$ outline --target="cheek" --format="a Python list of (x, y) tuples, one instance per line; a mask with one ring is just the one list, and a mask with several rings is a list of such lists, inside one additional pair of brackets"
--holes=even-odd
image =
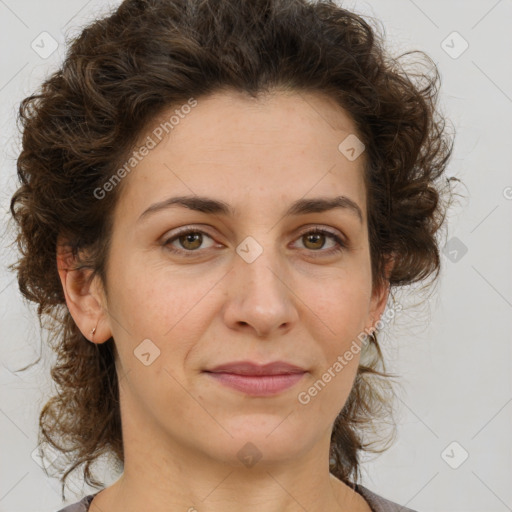
[(151, 263), (142, 254), (137, 257), (127, 257), (118, 261), (116, 267), (112, 269), (111, 290), (111, 302), (114, 307), (111, 312), (120, 316), (126, 324), (126, 329), (135, 335), (147, 336), (150, 332), (155, 336), (162, 337), (174, 327), (183, 326), (182, 320), (199, 303), (201, 296), (206, 293), (208, 284), (203, 280), (188, 276), (180, 270), (172, 272), (160, 262), (156, 265)]
[(111, 324), (120, 355), (124, 365), (131, 367), (134, 361), (134, 351), (144, 340), (149, 339), (161, 351), (153, 366), (154, 372), (161, 366), (180, 372), (184, 362), (211, 321), (211, 317), (215, 310), (212, 301), (219, 300), (214, 287), (219, 278), (196, 278), (192, 276), (174, 273), (170, 274), (166, 269), (131, 264), (127, 260), (113, 276), (110, 297), (113, 308), (111, 312)]
[(322, 331), (338, 346), (349, 337), (355, 336), (363, 330), (369, 313), (371, 293), (371, 283), (364, 276), (353, 275), (349, 278), (341, 278), (323, 282), (321, 286), (311, 287), (308, 296), (308, 304), (317, 318), (319, 324), (323, 325)]
[(305, 400), (310, 399), (316, 403), (317, 413), (325, 415), (333, 420), (346, 402), (352, 388), (359, 364), (362, 342), (369, 309), (370, 292), (370, 283), (364, 276), (353, 273), (350, 279), (338, 279), (325, 284), (321, 289), (314, 289), (310, 299), (315, 315), (309, 315), (313, 320), (309, 328), (312, 338), (317, 341), (317, 346), (321, 353), (321, 362), (318, 366), (318, 373), (313, 380), (313, 387), (306, 390)]

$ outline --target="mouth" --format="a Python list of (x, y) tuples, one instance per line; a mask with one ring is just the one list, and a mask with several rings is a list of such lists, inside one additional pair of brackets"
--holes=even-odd
[(275, 395), (292, 387), (302, 379), (306, 372), (274, 375), (245, 375), (221, 372), (216, 373), (212, 372), (205, 372), (212, 378), (221, 384), (246, 394), (254, 396), (266, 396)]
[(277, 361), (262, 365), (248, 361), (241, 361), (220, 365), (204, 372), (211, 377), (211, 378), (223, 385), (252, 396), (268, 396), (275, 395), (292, 387), (300, 381), (307, 372), (305, 369), (292, 364), (281, 361)]

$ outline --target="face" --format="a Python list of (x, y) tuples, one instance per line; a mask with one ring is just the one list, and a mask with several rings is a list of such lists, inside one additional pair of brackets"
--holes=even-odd
[[(280, 92), (259, 101), (234, 93), (225, 92), (198, 99), (197, 104), (126, 176), (114, 216), (112, 241), (108, 260), (105, 309), (95, 341), (100, 342), (113, 335), (117, 352), (125, 443), (144, 436), (148, 443), (221, 461), (236, 461), (245, 450), (262, 454), (262, 462), (295, 461), (319, 448), (328, 449), (332, 424), (349, 395), (357, 371), (361, 333), (375, 323), (384, 309), (386, 294), (372, 290), (363, 165), (365, 154), (351, 161), (337, 147), (356, 129), (350, 119), (334, 102), (321, 96)], [(228, 385), (218, 374), (207, 373), (218, 365), (249, 360), (259, 365), (280, 360), (303, 370), (293, 376), (257, 378), (233, 377), (231, 383), (250, 386), (245, 390)], [(334, 203), (323, 207), (309, 202), (319, 199)], [(171, 200), (186, 197), (188, 206)], [(340, 360), (349, 350), (353, 358)], [(170, 119), (174, 108), (161, 118)], [(149, 131), (139, 139), (146, 142)]]

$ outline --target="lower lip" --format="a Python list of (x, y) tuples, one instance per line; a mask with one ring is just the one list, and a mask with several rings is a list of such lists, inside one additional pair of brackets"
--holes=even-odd
[(273, 395), (290, 388), (303, 378), (305, 373), (299, 373), (275, 375), (256, 376), (252, 375), (245, 375), (225, 373), (218, 373), (206, 372), (212, 377), (224, 385), (253, 396), (268, 396)]

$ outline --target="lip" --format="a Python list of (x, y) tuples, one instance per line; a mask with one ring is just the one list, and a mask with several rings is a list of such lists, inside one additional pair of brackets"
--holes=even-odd
[(249, 395), (261, 397), (275, 395), (293, 386), (303, 378), (306, 372), (275, 375), (244, 375), (220, 372), (219, 373), (207, 372), (210, 377), (222, 384)]
[(293, 386), (303, 378), (307, 371), (297, 366), (282, 361), (278, 361), (262, 365), (257, 364), (249, 361), (239, 361), (218, 366), (210, 370), (204, 372), (221, 384), (249, 395), (261, 397), (275, 395)]
[(227, 373), (240, 375), (261, 376), (270, 376), (292, 374), (301, 373), (305, 373), (306, 370), (295, 365), (282, 361), (276, 361), (261, 365), (250, 361), (237, 361), (219, 365), (206, 371), (210, 373)]

